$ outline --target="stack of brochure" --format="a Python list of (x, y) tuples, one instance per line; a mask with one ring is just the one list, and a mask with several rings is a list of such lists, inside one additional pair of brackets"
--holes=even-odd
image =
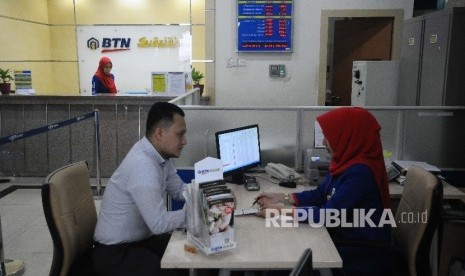
[(210, 235), (222, 232), (227, 232), (233, 227), (233, 216), (235, 201), (230, 189), (227, 189), (226, 185), (221, 185), (221, 182), (213, 181), (215, 182), (208, 182), (199, 184), (200, 197), (202, 201), (203, 214), (203, 218)]
[(189, 200), (192, 204), (188, 210), (188, 240), (207, 255), (214, 253), (236, 248), (236, 244), (233, 223), (234, 217), (235, 199), (230, 189), (227, 188), (223, 179), (222, 161), (218, 159), (208, 157), (195, 164), (195, 182), (189, 193)]

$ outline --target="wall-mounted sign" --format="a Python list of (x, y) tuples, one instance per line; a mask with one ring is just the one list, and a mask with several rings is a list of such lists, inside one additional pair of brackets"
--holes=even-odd
[[(100, 58), (105, 55), (112, 60), (113, 66), (111, 73), (115, 75), (115, 83), (119, 93), (132, 94), (143, 94), (152, 91), (152, 72), (191, 72), (191, 56), (192, 52), (190, 26), (171, 25), (167, 26), (133, 25), (135, 26), (106, 25), (104, 26), (78, 26), (78, 50), (80, 89), (81, 95), (91, 95), (91, 80), (97, 69)], [(181, 90), (175, 88), (176, 92)]]
[(147, 48), (151, 47), (154, 48), (176, 48), (180, 47), (180, 43), (178, 38), (176, 37), (167, 37), (161, 38), (155, 37), (152, 39), (148, 39), (145, 37), (141, 37), (138, 42), (137, 47), (143, 48)]
[(35, 91), (32, 87), (32, 74), (31, 70), (15, 70), (14, 73), (14, 77), (15, 87), (16, 91), (15, 92), (16, 94), (29, 95), (34, 95)]
[(152, 72), (152, 90), (155, 95), (180, 95), (186, 92), (186, 87), (189, 83), (189, 74), (185, 72)]
[(237, 0), (237, 50), (240, 52), (292, 52), (292, 34), (293, 0), (269, 1)]
[(14, 75), (15, 85), (16, 89), (31, 89), (32, 87), (32, 74), (31, 70), (16, 70), (14, 71)]

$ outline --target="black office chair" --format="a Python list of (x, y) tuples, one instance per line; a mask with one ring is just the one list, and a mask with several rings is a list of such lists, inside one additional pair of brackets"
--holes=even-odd
[(45, 218), (50, 231), (53, 243), (53, 255), (50, 276), (95, 275), (92, 269), (91, 255), (91, 251), (93, 244), (93, 234), (97, 219), (96, 209), (91, 189), (87, 164), (85, 160), (62, 167), (58, 169), (47, 176), (42, 187), (42, 199)]
[(295, 267), (292, 270), (289, 275), (290, 276), (311, 276), (313, 272), (313, 265), (312, 250), (308, 247), (303, 253)]
[(443, 223), (439, 233), (439, 238), (441, 239), (440, 248), (440, 257), (439, 276), (447, 275), (450, 276), (465, 275), (465, 207), (464, 202), (458, 202), (458, 204), (451, 205), (451, 208), (443, 210), (442, 217)]

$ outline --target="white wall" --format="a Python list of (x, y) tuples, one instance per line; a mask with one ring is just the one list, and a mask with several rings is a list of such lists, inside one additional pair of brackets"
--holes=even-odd
[[(414, 0), (348, 0), (344, 1), (336, 0), (294, 0), (293, 53), (288, 54), (250, 53), (236, 53), (236, 0), (215, 0), (215, 34), (216, 38), (215, 51), (215, 88), (216, 106), (308, 106), (317, 105), (318, 99), (318, 92), (321, 10), (366, 9), (403, 9), (405, 19), (412, 18)], [(287, 76), (283, 79), (273, 79), (269, 77), (268, 69), (270, 64), (286, 64)], [(246, 67), (226, 67), (227, 59), (233, 57), (246, 59)]]

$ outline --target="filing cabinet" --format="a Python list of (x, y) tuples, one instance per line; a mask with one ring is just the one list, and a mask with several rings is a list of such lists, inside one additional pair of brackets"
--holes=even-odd
[(420, 17), (416, 17), (405, 21), (402, 35), (398, 101), (399, 105), (442, 106), (465, 105), (465, 92), (460, 88), (465, 87), (465, 7), (456, 7), (427, 14)]

